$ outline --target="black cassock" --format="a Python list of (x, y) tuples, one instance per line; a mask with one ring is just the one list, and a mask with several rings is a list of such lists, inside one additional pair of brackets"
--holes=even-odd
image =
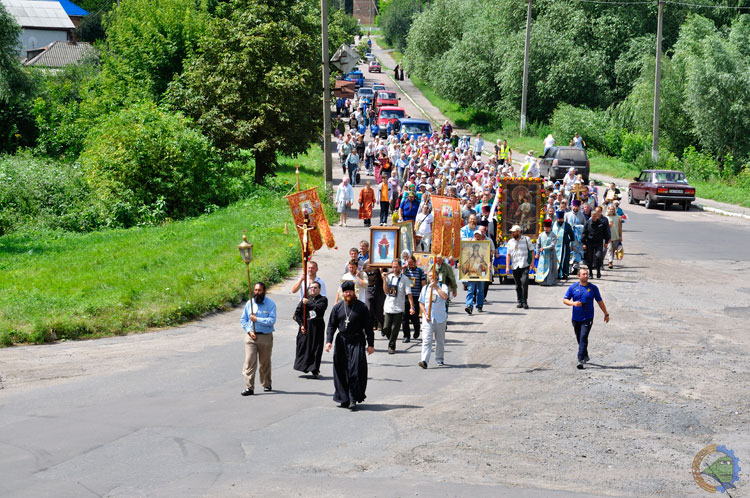
[(306, 334), (301, 333), (303, 322), (303, 304), (300, 300), (293, 317), (300, 327), (296, 340), (296, 355), (293, 369), (306, 373), (311, 372), (316, 375), (319, 373), (322, 354), (324, 347), (325, 329), (324, 314), (328, 306), (328, 299), (324, 296), (319, 295), (314, 298), (309, 298), (307, 303), (304, 307), (307, 315)]
[(327, 332), (327, 342), (332, 343), (334, 334), (338, 330), (334, 344), (333, 363), (333, 372), (335, 392), (333, 400), (338, 403), (362, 402), (365, 398), (368, 370), (366, 355), (366, 346), (374, 346), (374, 339), (372, 321), (370, 314), (365, 304), (356, 299), (349, 308), (343, 300), (334, 306), (329, 317)]

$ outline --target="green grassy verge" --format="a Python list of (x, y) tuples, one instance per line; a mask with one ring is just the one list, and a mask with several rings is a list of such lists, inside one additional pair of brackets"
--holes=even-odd
[[(325, 196), (322, 175), (322, 153), (316, 146), (305, 156), (295, 159), (283, 159), (270, 188), (259, 188), (251, 198), (200, 217), (153, 227), (145, 227), (80, 234), (53, 232), (30, 235), (10, 235), (0, 239), (0, 345), (8, 346), (14, 343), (42, 343), (57, 339), (93, 338), (179, 324), (211, 311), (230, 308), (248, 297), (248, 291), (245, 268), (237, 250), (243, 229), (247, 229), (248, 240), (254, 244), (254, 259), (250, 266), (252, 281), (278, 282), (299, 259), (299, 242), (284, 195), (295, 183), (294, 165), (299, 164), (301, 188), (317, 187), (322, 200)], [(283, 234), (285, 221), (290, 225), (289, 234)], [(329, 216), (334, 212), (329, 204)]]
[[(456, 127), (469, 130), (474, 134), (481, 132), (489, 147), (499, 139), (506, 139), (512, 150), (525, 154), (532, 149), (538, 156), (543, 150), (543, 138), (551, 131), (547, 126), (534, 124), (530, 125), (526, 135), (521, 136), (517, 123), (498, 123), (498, 119), (490, 113), (470, 108), (464, 108), (453, 102), (438, 96), (432, 87), (412, 74), (410, 78), (412, 82), (432, 104), (436, 106)], [(746, 189), (725, 183), (690, 180), (691, 184), (695, 186), (698, 197), (750, 208), (750, 200)], [(628, 181), (640, 173), (640, 169), (634, 164), (625, 162), (617, 158), (602, 154), (589, 148), (591, 172), (622, 179)], [(385, 43), (378, 39), (379, 44)]]

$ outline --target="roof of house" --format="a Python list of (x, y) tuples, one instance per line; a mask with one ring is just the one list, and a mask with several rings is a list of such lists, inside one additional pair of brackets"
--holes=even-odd
[(89, 12), (68, 0), (41, 0), (44, 1), (55, 1), (59, 2), (68, 16), (85, 16), (89, 14)]
[(24, 65), (41, 67), (58, 68), (78, 63), (82, 58), (95, 49), (90, 43), (81, 42), (55, 41), (44, 48), (42, 52), (23, 63)]
[(10, 14), (14, 16), (18, 24), (23, 28), (56, 29), (74, 29), (75, 27), (69, 16), (58, 1), (33, 0), (0, 0)]

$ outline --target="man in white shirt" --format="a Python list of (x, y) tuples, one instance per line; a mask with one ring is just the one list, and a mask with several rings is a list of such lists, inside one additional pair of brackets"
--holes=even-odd
[[(309, 261), (307, 267), (307, 286), (309, 287), (311, 283), (316, 282), (320, 284), (320, 295), (326, 297), (326, 288), (322, 279), (317, 275), (318, 269), (318, 264), (314, 261)], [(300, 300), (304, 299), (305, 289), (303, 288), (304, 276), (302, 273), (292, 287), (291, 292), (295, 293), (299, 292)]]
[[(422, 314), (422, 349), (421, 360), (418, 364), (421, 368), (426, 369), (428, 364), (432, 348), (433, 335), (435, 340), (435, 357), (437, 365), (442, 366), (444, 362), (445, 336), (447, 324), (447, 305), (449, 287), (445, 284), (440, 284), (437, 280), (436, 273), (430, 271), (429, 276), (430, 285), (423, 287), (419, 297), (419, 301)], [(430, 299), (432, 299), (432, 304), (430, 307)]]
[(506, 245), (507, 250), (506, 263), (506, 275), (510, 272), (511, 266), (517, 294), (517, 308), (529, 309), (527, 301), (528, 293), (529, 272), (534, 269), (534, 246), (528, 237), (521, 235), (521, 228), (518, 224), (510, 228), (511, 238)]
[(409, 299), (410, 307), (409, 313), (413, 315), (415, 311), (414, 303), (411, 294), (411, 280), (402, 274), (402, 266), (399, 260), (392, 261), (392, 273), (386, 273), (385, 269), (381, 270), (383, 278), (383, 289), (386, 295), (384, 306), (384, 322), (382, 331), (389, 339), (388, 354), (394, 354), (396, 343), (401, 327), (405, 304), (405, 299)]
[(434, 220), (434, 216), (430, 209), (430, 205), (423, 203), (422, 208), (415, 221), (415, 226), (416, 228), (415, 233), (419, 240), (417, 247), (420, 252), (429, 252), (431, 248), (432, 226)]
[(485, 143), (482, 137), (481, 133), (478, 133), (474, 143), (473, 150), (475, 156), (480, 157), (481, 157), (483, 151), (485, 146)]

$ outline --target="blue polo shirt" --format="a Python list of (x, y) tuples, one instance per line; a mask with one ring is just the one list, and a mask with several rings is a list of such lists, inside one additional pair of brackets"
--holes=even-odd
[(255, 334), (270, 334), (274, 332), (274, 327), (276, 319), (276, 306), (274, 302), (266, 296), (262, 304), (257, 304), (254, 299), (248, 300), (241, 318), (241, 325), (246, 333), (251, 331), (253, 327), (250, 317), (251, 314), (255, 314), (257, 318), (255, 325)]
[(582, 307), (572, 307), (572, 320), (577, 321), (584, 321), (594, 319), (594, 301), (601, 302), (602, 300), (597, 286), (591, 283), (583, 286), (578, 282), (570, 286), (566, 292), (564, 298), (573, 301), (581, 301)]

